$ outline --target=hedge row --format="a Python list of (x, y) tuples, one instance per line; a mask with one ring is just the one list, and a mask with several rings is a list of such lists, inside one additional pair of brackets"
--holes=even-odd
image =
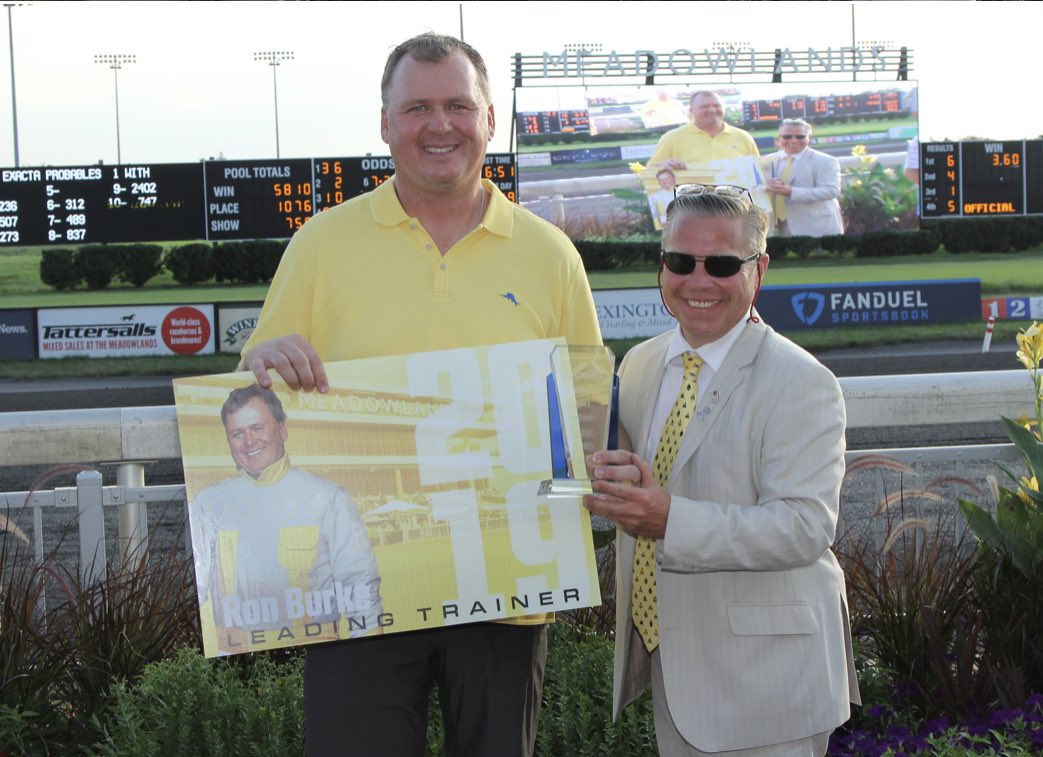
[[(819, 238), (803, 236), (785, 237), (770, 237), (767, 241), (767, 253), (777, 260), (790, 253), (804, 259), (818, 249), (833, 254), (853, 253), (857, 257), (880, 257), (930, 254), (943, 247), (950, 253), (1019, 251), (1043, 246), (1043, 218), (1020, 217), (999, 219), (964, 219), (941, 222), (919, 230), (870, 232), (860, 236), (848, 235), (832, 235)], [(658, 263), (660, 242), (616, 242), (577, 240), (575, 244), (588, 271), (624, 268), (639, 262)]]
[[(164, 253), (159, 245), (140, 244), (115, 246), (89, 245), (77, 248), (44, 248), (40, 269), (42, 283), (60, 290), (71, 289), (83, 284), (92, 289), (104, 289), (115, 279), (140, 287), (165, 268), (180, 284), (189, 285), (210, 281), (250, 284), (271, 281), (286, 245), (287, 240), (251, 240), (220, 243), (192, 243), (170, 248)], [(951, 253), (1020, 251), (1043, 245), (1043, 219), (1034, 217), (996, 219), (964, 219), (941, 222), (916, 231), (872, 232), (859, 236), (836, 235), (821, 237), (770, 237), (767, 252), (776, 260), (790, 253), (804, 259), (817, 249), (834, 254), (852, 253), (857, 257), (880, 257), (930, 254), (943, 247)], [(576, 244), (587, 271), (613, 270), (641, 263), (657, 264), (660, 250), (660, 242), (576, 240)]]
[(165, 269), (182, 285), (192, 285), (212, 280), (245, 284), (271, 281), (287, 244), (287, 240), (250, 240), (214, 244), (192, 243), (170, 248), (165, 253), (160, 245), (138, 244), (113, 246), (103, 245), (88, 245), (78, 248), (43, 248), (40, 266), (40, 278), (43, 283), (59, 290), (68, 290), (84, 284), (90, 289), (99, 290), (108, 287), (114, 279), (140, 287)]

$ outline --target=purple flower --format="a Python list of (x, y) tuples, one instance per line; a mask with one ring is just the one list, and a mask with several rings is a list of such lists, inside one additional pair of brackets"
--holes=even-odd
[(1022, 714), (1021, 709), (1013, 709), (1011, 710), (997, 710), (991, 713), (988, 718), (988, 723), (995, 726), (1002, 725), (1007, 725), (1017, 720)]
[(922, 728), (922, 732), (928, 735), (932, 735), (941, 733), (949, 729), (951, 726), (947, 718), (941, 717), (926, 722)]
[(889, 710), (885, 705), (879, 704), (871, 705), (866, 712), (867, 717), (873, 719), (880, 719), (888, 714)]
[(1039, 747), (1043, 747), (1043, 729), (1035, 728), (1026, 732), (1030, 746)]
[(908, 738), (912, 735), (910, 730), (907, 726), (899, 724), (892, 724), (887, 727), (886, 732), (889, 739), (903, 740)]

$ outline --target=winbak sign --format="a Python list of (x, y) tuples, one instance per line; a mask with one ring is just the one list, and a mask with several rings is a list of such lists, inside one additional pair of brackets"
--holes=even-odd
[[(535, 341), (326, 364), (331, 389), (326, 394), (295, 392), (278, 382), (272, 391), (261, 389), (248, 372), (173, 381), (185, 475), (205, 654), (212, 656), (499, 619), (522, 618), (539, 622), (546, 613), (601, 603), (588, 514), (578, 498), (538, 497), (539, 484), (553, 475), (547, 381), (554, 341)], [(566, 400), (561, 419), (577, 435), (579, 422), (573, 399)], [(586, 477), (580, 461), (575, 461), (576, 477)]]

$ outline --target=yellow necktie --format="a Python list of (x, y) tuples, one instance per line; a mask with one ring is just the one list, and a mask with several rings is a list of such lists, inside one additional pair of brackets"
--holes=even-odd
[[(681, 440), (697, 404), (697, 377), (703, 361), (695, 352), (687, 352), (683, 354), (684, 372), (680, 391), (664, 426), (653, 463), (653, 470), (661, 486), (667, 486)], [(632, 618), (648, 651), (652, 653), (659, 645), (655, 561), (656, 539), (641, 536), (637, 538), (634, 558), (632, 588)]]
[[(779, 224), (787, 220), (785, 197), (781, 194), (776, 193), (774, 197), (774, 208), (776, 223)], [(785, 163), (780, 175), (780, 179), (785, 182), (789, 181), (792, 174), (793, 160), (792, 156), (787, 156)]]

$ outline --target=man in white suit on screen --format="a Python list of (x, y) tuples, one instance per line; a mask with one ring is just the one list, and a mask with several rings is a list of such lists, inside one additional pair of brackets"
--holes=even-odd
[(661, 290), (664, 302), (679, 321), (676, 329), (638, 345), (627, 354), (620, 367), (620, 437), (627, 449), (597, 452), (587, 459), (595, 493), (583, 499), (589, 510), (617, 522), (617, 621), (613, 704), (615, 717), (651, 683), (659, 754), (689, 757), (708, 753), (755, 757), (816, 757), (825, 753), (831, 731), (849, 718), (851, 702), (859, 703), (842, 571), (830, 548), (835, 538), (844, 465), (845, 406), (835, 377), (810, 355), (759, 320), (753, 304), (767, 266), (767, 217), (740, 187), (692, 186), (681, 188), (668, 210), (663, 239)]
[(765, 169), (766, 182), (764, 188), (772, 199), (775, 221), (775, 236), (806, 236), (819, 237), (844, 233), (839, 200), (841, 193), (841, 171), (838, 159), (810, 147), (812, 126), (802, 119), (786, 119), (781, 122), (777, 139), (779, 151), (767, 157)]

